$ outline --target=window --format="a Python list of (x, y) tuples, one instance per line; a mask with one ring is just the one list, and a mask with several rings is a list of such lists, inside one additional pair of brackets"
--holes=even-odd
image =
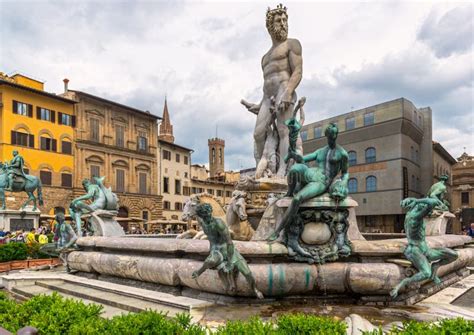
[(364, 114), (364, 126), (366, 126), (374, 124), (374, 112), (371, 112)]
[(350, 178), (348, 182), (348, 189), (349, 193), (356, 193), (358, 190), (358, 182), (356, 178)]
[(140, 173), (139, 174), (139, 193), (142, 194), (148, 194), (147, 185), (147, 173), (142, 172)]
[(163, 192), (165, 193), (169, 193), (169, 177), (163, 177)]
[(226, 191), (226, 197), (231, 197), (232, 195), (231, 191)]
[(216, 160), (216, 155), (215, 148), (211, 148), (213, 149), (211, 150), (212, 154), (211, 163), (214, 164)]
[(36, 109), (36, 115), (37, 119), (42, 120), (49, 121), (54, 123), (55, 121), (55, 112), (46, 108), (38, 107)]
[(138, 150), (141, 151), (148, 151), (148, 147), (146, 133), (142, 132), (139, 132), (138, 141), (137, 139), (138, 145)]
[(223, 155), (222, 148), (219, 148), (219, 163), (222, 164), (223, 162)]
[(93, 181), (95, 180), (94, 177), (100, 177), (100, 166), (95, 165), (91, 165), (90, 167), (91, 181)]
[(72, 187), (72, 174), (68, 173), (62, 173), (61, 176), (61, 186), (64, 187)]
[(187, 165), (188, 165), (188, 156), (184, 156), (183, 158), (184, 160), (184, 164)]
[(316, 138), (314, 139), (322, 137), (322, 128), (320, 127), (315, 127), (313, 130), (314, 134), (314, 138)]
[(125, 146), (124, 135), (124, 126), (120, 125), (116, 125), (115, 127), (116, 133), (116, 146), (120, 147), (124, 147)]
[(377, 180), (375, 176), (368, 176), (366, 179), (366, 192), (373, 192), (377, 190)]
[(197, 192), (197, 188), (196, 187), (192, 187), (191, 192), (193, 193), (191, 194), (196, 194)]
[(217, 195), (218, 197), (222, 197), (223, 195), (223, 191), (221, 190), (217, 190)]
[(461, 204), (464, 205), (469, 205), (469, 192), (461, 192)]
[(71, 126), (75, 126), (75, 117), (71, 115), (59, 112), (58, 113), (58, 123), (64, 125)]
[(376, 149), (372, 147), (368, 148), (367, 148), (365, 152), (365, 157), (366, 163), (372, 163), (376, 161)]
[(11, 132), (11, 144), (16, 145), (34, 148), (34, 135), (29, 134), (20, 132), (12, 131)]
[(355, 117), (348, 117), (350, 118), (346, 118), (345, 123), (346, 127), (346, 130), (354, 129), (355, 127)]
[(15, 114), (32, 117), (32, 105), (16, 101), (13, 101), (13, 106), (12, 110), (14, 114)]
[(52, 151), (56, 152), (57, 150), (57, 141), (54, 139), (53, 139), (46, 137), (40, 137), (40, 148), (41, 150)]
[(180, 154), (177, 153), (176, 156), (176, 162), (179, 163), (180, 163)]
[(90, 121), (90, 140), (98, 142), (100, 141), (100, 131), (99, 120), (94, 118), (91, 118)]
[(415, 150), (415, 162), (419, 163), (419, 154), (418, 150)]
[(163, 150), (163, 159), (166, 160), (171, 160), (171, 152), (167, 150)]
[(187, 178), (188, 178), (188, 172), (184, 172), (184, 177)]
[(207, 193), (213, 195), (214, 195), (214, 190), (212, 189), (207, 189)]
[(301, 132), (301, 137), (302, 141), (306, 141), (308, 136), (308, 134), (306, 130)]
[(148, 221), (149, 219), (149, 211), (147, 210), (143, 210), (142, 213), (142, 218), (144, 221)]
[(424, 127), (423, 126), (422, 116), (420, 114), (418, 117), (418, 124), (420, 127)]
[(171, 206), (170, 207), (170, 202), (168, 201), (163, 201), (163, 208), (166, 210), (170, 210)]
[(175, 180), (175, 194), (176, 194), (180, 195), (181, 193), (181, 181), (179, 180)]
[(61, 141), (61, 152), (64, 154), (72, 154), (72, 143), (68, 141), (63, 141), (65, 140)]
[(125, 192), (125, 170), (119, 169), (117, 169), (116, 172), (116, 192)]
[(183, 186), (183, 195), (185, 196), (189, 196), (190, 194), (190, 187), (186, 186)]
[(49, 171), (40, 171), (40, 179), (42, 184), (45, 185), (52, 185), (52, 173)]
[(182, 203), (178, 202), (175, 202), (175, 210), (180, 211), (182, 211), (183, 207), (182, 209)]
[(352, 166), (357, 164), (357, 155), (355, 151), (349, 151), (348, 154), (348, 162), (349, 166)]

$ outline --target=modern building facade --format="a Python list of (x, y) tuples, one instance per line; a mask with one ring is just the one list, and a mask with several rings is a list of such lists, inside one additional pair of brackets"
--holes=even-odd
[[(3, 162), (12, 160), (12, 151), (16, 149), (25, 161), (25, 172), (40, 178), (43, 186), (44, 205), (40, 210), (45, 214), (53, 214), (55, 210), (68, 208), (72, 199), (75, 173), (74, 146), (74, 130), (76, 126), (75, 105), (75, 100), (44, 91), (44, 83), (20, 74), (9, 76), (0, 73), (0, 161)], [(8, 208), (18, 209), (27, 198), (25, 193), (7, 193), (7, 204)]]
[(453, 166), (452, 179), (453, 180), (452, 187), (451, 208), (456, 213), (457, 219), (453, 227), (453, 231), (456, 233), (468, 228), (472, 222), (474, 224), (474, 156), (469, 155), (465, 152), (457, 159), (457, 163)]
[(65, 80), (65, 91), (63, 96), (76, 101), (75, 112), (77, 119), (75, 130), (75, 171), (74, 178), (75, 196), (83, 194), (82, 180), (104, 175), (106, 184), (118, 195), (120, 202), (119, 216), (140, 218), (146, 221), (162, 218), (162, 197), (158, 194), (157, 179), (158, 173), (157, 144), (157, 122), (160, 118), (150, 113), (81, 91), (67, 89), (67, 80)]
[(418, 108), (411, 102), (403, 97), (395, 100), (386, 102), (313, 123), (304, 125), (301, 133), (304, 153), (307, 154), (327, 144), (323, 131), (331, 123), (336, 123), (339, 129), (338, 144), (344, 147), (349, 156), (349, 194), (360, 204), (356, 211), (360, 230), (364, 232), (401, 232), (403, 228), (404, 214), (399, 202), (406, 197), (422, 197), (438, 176), (437, 166), (442, 166), (443, 172), (450, 173), (454, 160), (440, 144), (432, 142), (432, 112), (430, 108)]

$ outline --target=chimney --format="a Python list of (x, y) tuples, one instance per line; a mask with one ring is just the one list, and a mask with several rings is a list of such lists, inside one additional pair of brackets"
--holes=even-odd
[(64, 80), (63, 78), (64, 86), (64, 93), (67, 93), (68, 91), (68, 87), (69, 79), (65, 78)]

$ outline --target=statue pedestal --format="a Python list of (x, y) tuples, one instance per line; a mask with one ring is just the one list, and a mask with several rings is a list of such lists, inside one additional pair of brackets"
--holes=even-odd
[(425, 223), (426, 227), (426, 236), (435, 236), (444, 235), (446, 234), (447, 224), (449, 220), (450, 219), (455, 217), (455, 215), (454, 214), (449, 212), (450, 211), (443, 211), (445, 212), (441, 212), (441, 214), (437, 216), (429, 217), (424, 218)]
[(39, 228), (40, 216), (41, 212), (39, 210), (33, 211), (31, 206), (27, 206), (24, 210), (14, 210), (12, 209), (0, 210), (0, 230), (2, 227), (5, 232), (10, 230), (11, 232), (21, 230), (28, 231), (32, 228)]
[(288, 188), (286, 178), (261, 178), (256, 180), (252, 177), (247, 177), (240, 180), (236, 187), (237, 190), (246, 191), (248, 199), (246, 209), (249, 222), (254, 229), (258, 227), (262, 217), (268, 205), (272, 200), (272, 194), (280, 196), (285, 194)]

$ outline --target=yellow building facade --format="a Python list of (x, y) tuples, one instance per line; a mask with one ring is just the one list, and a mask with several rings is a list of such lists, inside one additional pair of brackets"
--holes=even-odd
[[(16, 149), (24, 159), (26, 172), (41, 178), (45, 203), (41, 213), (53, 214), (55, 209), (67, 209), (72, 198), (74, 163), (74, 128), (75, 124), (74, 101), (51, 93), (45, 92), (43, 83), (19, 74), (8, 76), (0, 73), (0, 161), (4, 162), (12, 159), (12, 151)], [(22, 193), (8, 193), (7, 198), (7, 206), (16, 210), (27, 197)]]

